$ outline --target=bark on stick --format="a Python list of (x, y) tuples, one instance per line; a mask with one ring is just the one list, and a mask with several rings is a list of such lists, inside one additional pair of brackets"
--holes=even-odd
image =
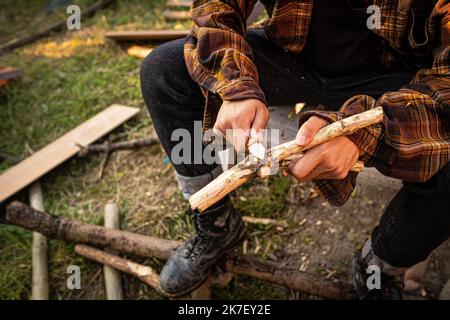
[[(161, 239), (148, 236), (138, 235), (133, 233), (86, 224), (50, 215), (36, 210), (20, 202), (12, 202), (7, 209), (6, 222), (28, 229), (41, 232), (47, 236), (70, 242), (74, 242), (112, 248), (124, 254), (134, 254), (145, 257), (153, 257), (165, 260), (169, 257), (172, 250), (182, 242)], [(338, 283), (290, 268), (285, 267), (277, 263), (264, 261), (255, 257), (237, 255), (233, 255), (224, 260), (223, 271), (240, 275), (244, 275), (267, 281), (271, 283), (325, 298), (330, 299), (350, 299), (355, 296), (351, 285), (344, 283)], [(98, 261), (102, 263), (107, 260)]]

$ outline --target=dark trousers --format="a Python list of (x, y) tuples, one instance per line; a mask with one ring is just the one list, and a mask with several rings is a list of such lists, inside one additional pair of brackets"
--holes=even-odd
[[(298, 102), (306, 102), (312, 105), (322, 104), (331, 110), (336, 110), (349, 98), (358, 94), (365, 94), (377, 98), (388, 91), (395, 91), (408, 82), (412, 75), (404, 71), (383, 71), (357, 72), (351, 75), (334, 78), (323, 77), (303, 59), (301, 55), (294, 55), (270, 43), (262, 31), (252, 31), (247, 34), (247, 39), (254, 52), (254, 59), (260, 78), (260, 85), (265, 93), (269, 105), (293, 105)], [(450, 166), (442, 170), (429, 182), (421, 184), (406, 184), (387, 207), (379, 226), (374, 229), (372, 236), (374, 252), (382, 259), (395, 266), (410, 266), (426, 258), (432, 250), (450, 236)], [(176, 129), (183, 128), (194, 134), (194, 121), (202, 121), (205, 101), (198, 86), (189, 75), (183, 57), (183, 40), (177, 40), (159, 46), (144, 60), (141, 71), (141, 80), (142, 92), (156, 131), (167, 154), (170, 155), (172, 148), (179, 142), (171, 140), (171, 134)], [(212, 171), (217, 166), (204, 164), (179, 164), (174, 166), (179, 175), (190, 177), (200, 176)]]

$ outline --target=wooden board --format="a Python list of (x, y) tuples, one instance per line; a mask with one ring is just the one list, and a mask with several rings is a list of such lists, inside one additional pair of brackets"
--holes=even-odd
[(173, 8), (173, 7), (177, 7), (190, 8), (191, 6), (193, 1), (191, 0), (168, 0), (166, 3), (166, 7)]
[(191, 19), (191, 15), (190, 11), (179, 11), (169, 10), (165, 10), (163, 13), (164, 18), (168, 20), (186, 20)]
[(0, 203), (53, 169), (57, 166), (76, 154), (81, 150), (81, 146), (87, 146), (129, 119), (138, 113), (140, 109), (119, 105), (112, 105), (51, 143), (6, 171), (0, 177)]
[(106, 32), (104, 36), (107, 38), (118, 41), (148, 40), (151, 41), (168, 41), (177, 39), (185, 37), (189, 32), (189, 30), (142, 30), (140, 31), (114, 31)]

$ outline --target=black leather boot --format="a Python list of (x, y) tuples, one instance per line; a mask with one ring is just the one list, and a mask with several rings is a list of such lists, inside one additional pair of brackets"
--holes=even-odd
[[(357, 295), (360, 300), (403, 300), (402, 291), (404, 285), (399, 276), (389, 275), (382, 271), (381, 266), (367, 261), (374, 260), (369, 257), (362, 258), (361, 250), (358, 250), (353, 261), (353, 282)], [(368, 282), (372, 283), (370, 276), (376, 276), (372, 269), (368, 271), (369, 265), (378, 267), (379, 271), (379, 287), (368, 286)]]
[(174, 251), (161, 272), (160, 277), (160, 288), (163, 292), (172, 297), (176, 297), (184, 295), (196, 289), (207, 279), (212, 266), (216, 263), (218, 259), (238, 245), (242, 241), (245, 236), (245, 226), (240, 215), (234, 208), (230, 200), (227, 200), (222, 204), (201, 214), (197, 213), (193, 213), (193, 220), (197, 233)]

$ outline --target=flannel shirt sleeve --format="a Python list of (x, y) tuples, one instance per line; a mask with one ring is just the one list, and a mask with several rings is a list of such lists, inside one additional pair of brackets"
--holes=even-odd
[(194, 25), (186, 40), (184, 47), (184, 54), (187, 68), (192, 78), (203, 88), (218, 95), (223, 100), (240, 100), (253, 98), (258, 99), (266, 103), (264, 94), (259, 85), (258, 73), (254, 63), (252, 50), (246, 40), (246, 21), (255, 5), (256, 0), (198, 0), (193, 2), (192, 15)]
[[(332, 121), (371, 109), (378, 106), (383, 106), (384, 115), (382, 123), (362, 129), (347, 137), (359, 147), (362, 152), (361, 160), (368, 166), (374, 166), (385, 175), (407, 181), (418, 182), (423, 182), (427, 181), (450, 161), (450, 7), (450, 3), (446, 1), (439, 1), (435, 8), (433, 17), (439, 21), (440, 31), (440, 45), (434, 52), (434, 61), (431, 68), (419, 70), (410, 83), (395, 92), (387, 92), (377, 100), (369, 96), (360, 95), (350, 98), (337, 113), (309, 112), (302, 115), (300, 119), (300, 125), (313, 115)], [(356, 184), (356, 174), (350, 173), (345, 180), (318, 180), (314, 182), (321, 193), (332, 205), (341, 205), (347, 201)]]

